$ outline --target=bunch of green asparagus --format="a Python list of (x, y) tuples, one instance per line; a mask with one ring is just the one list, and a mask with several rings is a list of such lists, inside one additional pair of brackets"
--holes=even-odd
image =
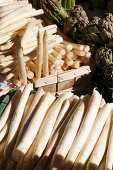
[(75, 0), (61, 0), (61, 3), (65, 10), (69, 10), (73, 7), (75, 6)]

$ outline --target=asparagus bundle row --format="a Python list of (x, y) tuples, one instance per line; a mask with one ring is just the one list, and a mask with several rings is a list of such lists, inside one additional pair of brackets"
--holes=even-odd
[[(42, 88), (39, 88), (36, 94), (29, 95), (33, 85), (29, 84), (24, 87), (22, 87), (16, 91), (16, 92), (2, 114), (1, 119), (2, 126), (0, 132), (0, 160), (0, 168), (9, 169), (21, 169), (25, 170), (50, 169), (50, 170), (57, 169), (74, 169), (72, 170), (81, 169), (87, 169), (85, 170), (95, 169), (95, 170), (101, 166), (101, 162), (104, 157), (104, 166), (108, 169), (112, 170), (113, 162), (112, 148), (113, 124), (112, 120), (113, 104), (106, 103), (98, 91), (94, 89), (91, 96), (87, 95), (79, 97), (75, 95), (68, 91), (61, 95), (56, 99), (54, 95), (50, 93), (45, 93)], [(16, 101), (15, 108), (10, 104)]]

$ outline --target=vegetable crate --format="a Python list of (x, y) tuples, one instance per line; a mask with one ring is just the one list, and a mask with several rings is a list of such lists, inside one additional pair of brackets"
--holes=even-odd
[(49, 91), (53, 93), (57, 93), (59, 94), (63, 92), (64, 91), (70, 90), (79, 95), (79, 94), (83, 94), (89, 92), (93, 85), (93, 77), (95, 69), (95, 65), (93, 60), (91, 60), (91, 62), (89, 66), (81, 66), (80, 68), (76, 69), (69, 70), (64, 72), (64, 73), (53, 76), (50, 76), (38, 79), (34, 78), (33, 83), (34, 81), (34, 86), (35, 88), (42, 87), (47, 92)]

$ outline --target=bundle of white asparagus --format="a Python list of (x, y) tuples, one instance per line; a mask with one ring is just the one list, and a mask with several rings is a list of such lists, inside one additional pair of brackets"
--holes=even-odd
[(67, 70), (71, 69), (75, 69), (79, 68), (82, 64), (89, 64), (89, 58), (91, 57), (91, 53), (89, 51), (89, 46), (85, 45), (85, 46), (64, 41), (62, 37), (56, 34), (57, 30), (57, 26), (55, 25), (43, 26), (42, 23), (43, 21), (38, 17), (37, 19), (33, 17), (43, 14), (43, 9), (35, 10), (29, 2), (27, 1), (8, 0), (8, 1), (5, 0), (0, 2), (0, 73), (4, 74), (6, 80), (11, 82), (15, 85), (20, 87), (23, 84), (27, 84), (27, 82), (33, 82), (34, 77), (38, 78), (45, 77), (51, 75), (56, 75), (62, 73)]
[[(0, 169), (14, 170), (15, 168), (19, 170), (62, 170), (72, 170), (80, 170), (85, 169), (87, 170), (98, 169), (103, 166), (103, 169), (112, 170), (113, 164), (113, 116), (113, 104), (107, 103), (104, 100), (97, 90), (93, 90), (92, 96), (88, 95), (78, 97), (70, 92), (66, 92), (61, 95), (56, 99), (55, 96), (50, 93), (45, 93), (42, 88), (39, 88), (35, 94), (30, 94), (34, 84), (28, 84), (20, 88), (14, 95), (4, 111), (0, 119)], [(13, 104), (16, 102), (16, 105)]]

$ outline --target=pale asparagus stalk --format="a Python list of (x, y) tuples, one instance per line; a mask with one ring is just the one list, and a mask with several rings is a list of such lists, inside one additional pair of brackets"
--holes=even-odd
[(13, 87), (8, 86), (8, 87), (3, 89), (3, 90), (0, 91), (0, 97), (7, 94), (12, 88)]
[[(30, 5), (28, 3), (21, 1), (21, 3), (18, 1), (17, 3), (18, 3), (17, 5), (15, 3), (13, 5), (8, 5), (8, 6), (1, 7), (1, 9), (0, 9), (0, 17), (3, 17), (10, 14), (11, 13), (15, 12), (15, 10), (19, 9), (20, 8), (24, 6)], [(14, 6), (13, 5), (14, 5)], [(8, 9), (7, 9), (8, 8)]]
[(59, 47), (63, 48), (67, 51), (71, 51), (73, 48), (71, 44), (63, 45), (65, 44), (59, 44)]
[(27, 84), (25, 87), (25, 88), (18, 104), (13, 115), (9, 130), (7, 141), (5, 148), (4, 157), (7, 158), (9, 157), (11, 153), (15, 143), (18, 133), (18, 129), (23, 115), (24, 109), (28, 99), (30, 93), (33, 88), (33, 84)]
[[(112, 122), (112, 126), (110, 134), (108, 146), (106, 158), (105, 170), (112, 170), (113, 166), (113, 124)], [(113, 107), (112, 108), (113, 110)]]
[(69, 42), (65, 41), (64, 40), (62, 44), (66, 45), (67, 47), (67, 51), (69, 49), (70, 52), (73, 48), (72, 44)]
[(56, 65), (60, 65), (60, 60), (59, 60), (56, 58), (51, 54), (49, 54), (49, 61)]
[(78, 69), (80, 67), (81, 61), (82, 60), (76, 59), (73, 63), (73, 65), (71, 67), (75, 69)]
[(96, 170), (102, 160), (103, 157), (106, 149), (107, 148), (109, 133), (111, 119), (111, 115), (110, 115), (105, 124), (101, 134), (92, 153), (87, 164), (86, 170)]
[(7, 75), (6, 76), (5, 78), (7, 81), (12, 79), (14, 77), (14, 73), (10, 73)]
[(71, 59), (70, 61), (67, 57), (64, 59), (65, 63), (69, 66), (72, 66), (73, 64), (73, 60)]
[(55, 58), (60, 59), (62, 58), (62, 55), (57, 52), (58, 51), (53, 50), (52, 54)]
[(73, 58), (73, 52), (66, 52), (66, 56), (69, 60)]
[(36, 64), (36, 78), (41, 78), (42, 67), (43, 59), (43, 35), (42, 31), (39, 30), (38, 34), (38, 38), (37, 42), (38, 46), (37, 51)]
[[(33, 100), (34, 96), (34, 94), (31, 94), (29, 97), (25, 107), (23, 116), (21, 121), (20, 128), (22, 126), (25, 119), (27, 115), (29, 109)], [(8, 161), (7, 164), (7, 170), (11, 170), (9, 169), (14, 170), (15, 169), (16, 163), (17, 162), (13, 161), (12, 156), (11, 156)]]
[(5, 44), (0, 46), (0, 51), (3, 52), (10, 49), (14, 47), (14, 42), (9, 41)]
[(16, 108), (22, 94), (23, 88), (24, 87), (20, 88), (20, 89), (16, 91), (14, 95), (5, 109), (1, 117), (0, 118), (0, 123), (1, 121), (0, 126), (0, 132), (10, 118), (11, 116), (12, 118), (13, 113)]
[[(7, 26), (12, 24), (12, 25), (18, 21), (19, 23), (20, 20), (24, 20), (25, 18), (29, 18), (35, 16), (37, 16), (43, 14), (43, 10), (42, 9), (38, 10), (36, 10), (32, 9), (30, 12), (24, 13), (21, 14), (16, 17), (15, 17), (8, 21), (0, 25), (0, 29), (2, 29), (5, 27), (7, 27)], [(1, 31), (2, 31), (3, 30), (1, 30)]]
[(43, 170), (46, 166), (49, 160), (52, 156), (56, 147), (57, 146), (59, 141), (61, 138), (67, 124), (74, 110), (76, 109), (78, 101), (79, 101), (79, 97), (78, 99), (74, 100), (74, 107), (73, 105), (71, 109), (70, 107), (70, 110), (66, 118), (59, 128), (53, 136), (51, 136), (51, 139), (48, 144), (40, 161), (39, 162), (39, 167), (38, 165), (39, 170)]
[(18, 77), (13, 77), (12, 81), (15, 86), (20, 87), (22, 86), (22, 84), (20, 80), (19, 81)]
[[(78, 155), (81, 150), (81, 149), (86, 141), (88, 136), (90, 132), (94, 122), (100, 106), (102, 96), (100, 95), (98, 91), (94, 89), (93, 92), (93, 93), (90, 100), (86, 113), (79, 130), (76, 137), (75, 138), (70, 150), (65, 160), (64, 170), (65, 168), (70, 169), (72, 165), (76, 159)], [(70, 163), (71, 161), (71, 165)], [(78, 141), (80, 142), (77, 142)]]
[(0, 64), (0, 69), (10, 66), (13, 62), (14, 61), (7, 61), (5, 62)]
[(32, 71), (28, 70), (26, 70), (27, 76), (28, 79), (32, 80), (34, 77), (34, 73)]
[(1, 18), (0, 20), (0, 24), (4, 24), (3, 23), (8, 21), (9, 20), (13, 19), (13, 17), (17, 17), (19, 15), (23, 13), (26, 13), (32, 10), (32, 5), (30, 4), (26, 6), (24, 6), (22, 7), (13, 12), (8, 15)]
[(48, 35), (51, 35), (57, 32), (57, 25), (49, 25), (40, 29), (42, 30), (40, 31), (44, 31), (43, 32), (47, 30), (48, 30)]
[(0, 132), (0, 143), (8, 133), (9, 129), (10, 123), (11, 120), (9, 120), (5, 125)]
[(83, 51), (77, 50), (73, 50), (73, 54), (74, 53), (79, 56), (85, 56), (85, 52)]
[(90, 47), (88, 45), (84, 45), (84, 49), (83, 49), (86, 53), (90, 51)]
[[(76, 135), (82, 119), (84, 112), (85, 106), (83, 101), (81, 101), (75, 110), (74, 110), (72, 115), (66, 127), (62, 137), (56, 148), (55, 152), (52, 159), (51, 165), (51, 169), (53, 170), (55, 168), (56, 170), (62, 168), (63, 163), (65, 158), (69, 151), (69, 149), (70, 149)], [(60, 160), (59, 156), (59, 154), (62, 158)]]
[(106, 103), (103, 97), (101, 100), (100, 107), (100, 109), (103, 108)]
[(55, 66), (56, 71), (57, 70), (60, 70), (61, 69), (61, 65), (57, 65), (59, 66)]
[(19, 36), (16, 36), (15, 40), (16, 50), (16, 54), (18, 66), (19, 73), (19, 77), (23, 84), (26, 85), (27, 83), (27, 78), (25, 66), (25, 62), (23, 57), (23, 53), (21, 45), (20, 38)]
[(13, 23), (15, 24), (13, 24), (9, 26), (11, 27), (7, 26), (4, 28), (0, 30), (0, 36), (5, 36), (5, 34), (12, 34), (9, 36), (13, 35), (14, 32), (20, 29), (30, 22), (31, 20), (31, 18), (27, 18), (29, 19), (18, 20), (20, 21)]
[(6, 35), (0, 36), (0, 45), (5, 43), (9, 40), (10, 40), (12, 35), (14, 34), (12, 33), (8, 34), (10, 35)]
[[(51, 93), (47, 93), (43, 98), (41, 102), (32, 119), (30, 122), (30, 123), (24, 134), (24, 135), (20, 141), (20, 142), (17, 146), (15, 150), (15, 152), (13, 152), (13, 158), (18, 161), (20, 159), (25, 155), (32, 143), (35, 138), (38, 131), (43, 120), (45, 115), (46, 115), (47, 111), (51, 106), (55, 99), (55, 98)], [(37, 119), (38, 121), (38, 122), (36, 121)]]
[[(68, 98), (72, 97), (72, 93), (71, 92), (67, 92), (65, 93), (59, 97), (56, 101), (52, 106), (48, 112), (48, 113), (43, 123), (39, 132), (39, 134), (37, 142), (33, 156), (33, 162), (36, 163), (37, 163), (37, 161), (41, 156), (44, 150), (51, 135), (52, 131), (54, 125), (60, 110), (63, 102), (65, 101), (63, 100), (70, 99)], [(43, 133), (43, 137), (42, 135)]]
[(6, 143), (7, 137), (7, 135), (0, 143), (0, 160), (3, 156), (3, 155)]
[(7, 62), (11, 60), (14, 60), (14, 56), (12, 55), (8, 55), (8, 56), (1, 58), (0, 61), (1, 64), (5, 62)]
[(64, 64), (64, 60), (60, 60), (60, 65), (63, 66)]
[(36, 111), (35, 108), (36, 110), (39, 104), (39, 102), (41, 98), (45, 93), (42, 88), (39, 88), (37, 91), (33, 101), (30, 108), (29, 109), (28, 113), (24, 121), (22, 126), (21, 127), (18, 137), (16, 141), (15, 147), (13, 151), (14, 153), (15, 151), (15, 150), (21, 139), (24, 133), (25, 132), (28, 125), (31, 119), (34, 114), (34, 111)]
[(57, 47), (54, 47), (54, 50), (62, 55), (65, 55), (66, 54), (66, 50), (62, 48), (61, 49), (58, 45)]
[(87, 52), (85, 55), (86, 58), (90, 58), (91, 56), (91, 52)]
[[(52, 131), (52, 133), (53, 135), (57, 128), (58, 129), (59, 128), (64, 120), (68, 113), (67, 111), (68, 111), (70, 104), (69, 100), (67, 99), (66, 99), (63, 104), (63, 106), (62, 106), (59, 114), (56, 121)], [(52, 136), (52, 135), (51, 134), (51, 136)]]
[(31, 61), (30, 60), (27, 64), (30, 70), (35, 73), (36, 69), (36, 65)]
[(43, 46), (43, 76), (45, 77), (49, 75), (48, 64), (48, 32), (46, 29), (44, 33)]
[(75, 161), (74, 165), (72, 169), (75, 170), (77, 170), (81, 165), (81, 170), (83, 166), (84, 168), (84, 166), (90, 155), (93, 150), (94, 147), (100, 135), (105, 123), (107, 119), (110, 114), (113, 107), (113, 104), (106, 104), (98, 113), (95, 121), (92, 127), (92, 129), (86, 141), (86, 142), (83, 147), (81, 151), (80, 152), (80, 153)]
[(73, 49), (80, 50), (82, 51), (84, 49), (84, 45), (72, 43), (67, 41), (63, 41), (64, 44), (71, 44), (73, 47)]
[(48, 47), (49, 45), (49, 49), (53, 48), (59, 44), (64, 40), (62, 39), (64, 38), (60, 37), (58, 38), (54, 41), (53, 42), (49, 42)]
[(15, 10), (20, 7), (28, 4), (26, 1), (17, 1), (17, 2), (7, 5), (1, 7), (0, 9), (0, 13), (1, 13), (5, 12), (9, 10), (10, 11), (11, 10)]

